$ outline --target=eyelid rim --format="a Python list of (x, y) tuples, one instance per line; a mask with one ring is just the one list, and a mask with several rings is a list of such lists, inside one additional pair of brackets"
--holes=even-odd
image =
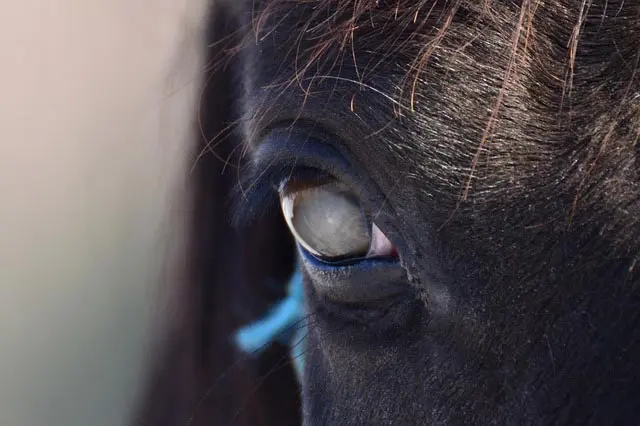
[[(327, 262), (317, 258), (298, 243), (297, 244), (300, 261), (313, 284), (314, 292), (319, 296), (334, 303), (343, 304), (358, 304), (386, 300), (398, 296), (406, 294), (411, 291), (411, 287), (407, 284), (406, 272), (397, 258), (361, 258), (340, 262)], [(354, 279), (366, 282), (366, 286), (353, 282)]]

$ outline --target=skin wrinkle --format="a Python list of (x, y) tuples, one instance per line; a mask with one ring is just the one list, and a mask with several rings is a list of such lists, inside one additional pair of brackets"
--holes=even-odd
[[(217, 179), (229, 194), (244, 170), (251, 181), (251, 191), (242, 192), (249, 203), (262, 182), (287, 173), (274, 161), (267, 172), (251, 166), (271, 125), (288, 134), (292, 145), (308, 146), (314, 131), (350, 161), (354, 181), (363, 195), (360, 203), (381, 212), (376, 223), (397, 247), (419, 307), (395, 323), (351, 321), (346, 308), (326, 307), (313, 289), (336, 283), (322, 274), (306, 274), (307, 303), (316, 325), (309, 330), (301, 411), (306, 425), (411, 424), (634, 424), (640, 393), (637, 361), (640, 351), (638, 274), (635, 266), (640, 247), (640, 193), (636, 145), (640, 127), (638, 65), (640, 46), (640, 5), (635, 1), (451, 1), (422, 1), (276, 0), (250, 3), (232, 28), (246, 32), (232, 61), (245, 80), (239, 83), (218, 70), (216, 75), (232, 88), (227, 98), (236, 109), (222, 120), (210, 117), (213, 127), (237, 123), (241, 128), (215, 154), (236, 160), (240, 170)], [(279, 218), (266, 212), (250, 230), (233, 234), (236, 247), (226, 258), (256, 267), (256, 277), (279, 274), (267, 262), (286, 268), (290, 239)], [(258, 281), (234, 281), (257, 316), (269, 306)], [(276, 416), (263, 402), (274, 390), (296, 392), (273, 379), (244, 409), (254, 415)], [(200, 417), (202, 424), (229, 421), (219, 400), (234, 405), (235, 396), (211, 401), (209, 415)], [(272, 241), (267, 260), (256, 255), (259, 237)], [(222, 270), (222, 260), (201, 267), (200, 273)], [(196, 226), (222, 227), (222, 221), (202, 220)], [(233, 332), (220, 326), (211, 342)], [(272, 421), (298, 421), (294, 411)], [(215, 238), (202, 247), (216, 254)], [(194, 196), (205, 201), (210, 195), (203, 189)], [(255, 360), (251, 367), (262, 372), (266, 366)], [(217, 314), (228, 313), (219, 301)], [(219, 171), (212, 158), (206, 166)], [(220, 109), (208, 105), (211, 116)], [(236, 380), (251, 380), (251, 373)]]

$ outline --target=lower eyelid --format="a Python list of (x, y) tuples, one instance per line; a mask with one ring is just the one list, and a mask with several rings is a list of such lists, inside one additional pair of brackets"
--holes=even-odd
[(342, 264), (333, 264), (322, 262), (309, 253), (303, 247), (298, 246), (299, 252), (315, 291), (320, 296), (339, 303), (365, 303), (394, 297), (410, 291), (405, 274), (397, 259), (359, 259), (356, 263)]

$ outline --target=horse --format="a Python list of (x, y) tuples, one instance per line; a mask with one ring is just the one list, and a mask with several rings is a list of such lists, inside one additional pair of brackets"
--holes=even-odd
[[(210, 6), (206, 49), (208, 61), (197, 118), (200, 134), (193, 152), (188, 263), (180, 285), (182, 317), (168, 334), (138, 417), (155, 426), (208, 425), (503, 425), (636, 424), (640, 390), (640, 276), (636, 265), (640, 251), (640, 188), (638, 141), (640, 137), (640, 2), (636, 0), (492, 0), (283, 0), (217, 1)], [(302, 273), (303, 315), (291, 327), (306, 327), (297, 342), (305, 362), (298, 380), (288, 343), (273, 342), (257, 353), (243, 354), (233, 338), (238, 329), (268, 314), (287, 293), (286, 283), (295, 271)]]

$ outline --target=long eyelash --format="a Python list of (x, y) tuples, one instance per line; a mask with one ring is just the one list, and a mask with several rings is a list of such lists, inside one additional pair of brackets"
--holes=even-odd
[(282, 182), (286, 180), (288, 186), (294, 185), (300, 188), (313, 186), (335, 179), (349, 169), (349, 165), (336, 147), (329, 143), (322, 143), (318, 141), (329, 141), (337, 139), (329, 133), (315, 128), (313, 132), (302, 126), (295, 129), (285, 129), (277, 128), (270, 130), (254, 153), (253, 158), (239, 173), (238, 183), (230, 195), (230, 207), (229, 211), (233, 212), (232, 222), (237, 226), (247, 223), (268, 212), (278, 200), (278, 191)]
[(336, 178), (320, 170), (302, 165), (282, 165), (272, 164), (264, 169), (255, 164), (248, 167), (230, 196), (232, 219), (235, 227), (246, 225), (257, 218), (265, 214), (273, 208), (277, 207), (279, 200), (279, 194), (282, 190), (293, 191), (320, 185)]

